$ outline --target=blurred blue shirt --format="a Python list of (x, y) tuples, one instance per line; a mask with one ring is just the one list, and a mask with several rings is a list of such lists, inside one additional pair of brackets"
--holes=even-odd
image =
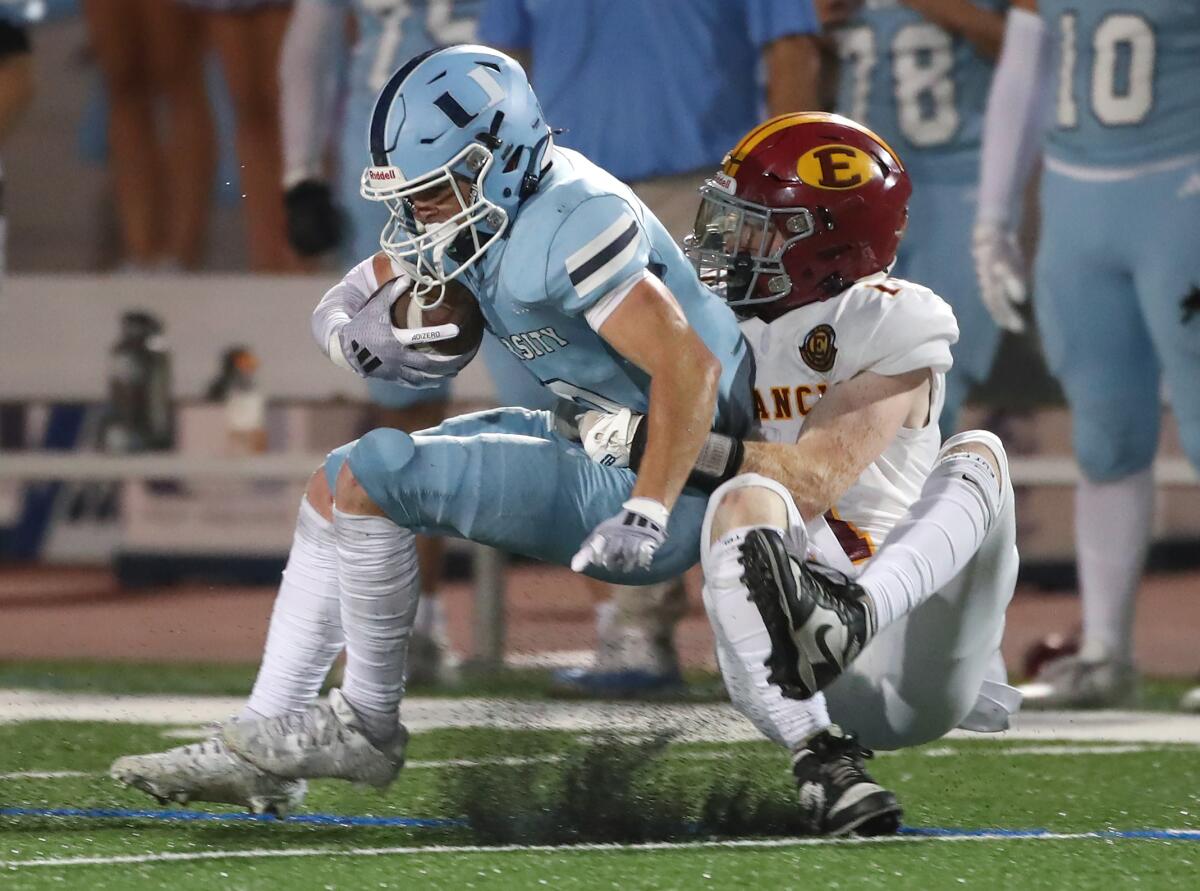
[(716, 166), (725, 153), (765, 115), (761, 49), (772, 41), (789, 35), (818, 33), (819, 25), (811, 0), (491, 0), (486, 0), (479, 22), (479, 41), (502, 49), (528, 51), (533, 58), (530, 76), (551, 127), (566, 129), (556, 141), (577, 150), (620, 179), (633, 181)]

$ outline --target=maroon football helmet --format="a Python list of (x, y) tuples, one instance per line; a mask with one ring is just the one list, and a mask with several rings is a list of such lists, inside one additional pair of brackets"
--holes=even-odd
[(874, 132), (846, 118), (828, 113), (794, 113), (773, 118), (749, 132), (723, 160), (722, 168), (700, 188), (702, 198), (693, 233), (685, 239), (685, 249), (703, 280), (741, 314), (773, 318), (796, 307), (834, 297), (858, 279), (891, 267), (905, 228), (912, 182), (897, 154)]

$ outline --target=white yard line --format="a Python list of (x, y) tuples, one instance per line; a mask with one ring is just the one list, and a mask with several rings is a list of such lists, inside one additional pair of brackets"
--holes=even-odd
[[(435, 729), (479, 727), (603, 732), (618, 728), (624, 733), (651, 733), (668, 729), (677, 730), (679, 742), (752, 740), (762, 738), (750, 723), (726, 704), (529, 701), (500, 699), (412, 697), (404, 702), (402, 717), (412, 733)], [(190, 725), (221, 722), (242, 708), (241, 698), (185, 696), (122, 696), (0, 689), (0, 724), (33, 720), (67, 720)], [(1178, 714), (1122, 711), (1088, 712), (1028, 712), (1017, 716), (1014, 729), (1001, 734), (979, 734), (954, 731), (948, 738), (1131, 743), (1200, 743), (1200, 717)]]
[(530, 852), (563, 854), (581, 852), (639, 852), (739, 848), (761, 849), (841, 845), (933, 842), (1012, 841), (1065, 841), (1099, 839), (1163, 841), (1162, 834), (1192, 834), (1195, 830), (1165, 829), (1153, 838), (1122, 837), (1096, 832), (1020, 834), (1002, 832), (955, 835), (905, 835), (874, 838), (821, 838), (747, 839), (689, 842), (663, 842), (623, 845), (617, 844), (584, 844), (564, 846), (538, 845), (464, 846), (413, 846), (348, 848), (320, 847), (281, 849), (256, 849), (150, 853), (134, 855), (92, 856), (0, 861), (0, 869), (102, 865), (116, 865), (211, 860), (298, 857), (350, 856), (427, 855), (483, 853), (492, 854)]

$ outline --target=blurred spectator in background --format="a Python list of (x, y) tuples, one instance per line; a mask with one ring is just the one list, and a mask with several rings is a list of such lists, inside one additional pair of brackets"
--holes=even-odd
[(976, 207), (983, 112), (995, 60), (1002, 41), (1007, 0), (894, 0), (884, 3), (855, 0), (815, 0), (819, 12), (837, 47), (836, 111), (870, 127), (897, 150), (913, 180), (914, 190), (909, 206), (909, 225), (893, 273), (931, 288), (951, 304), (959, 324), (960, 338), (952, 349), (955, 365), (946, 379), (945, 403), (940, 420), (943, 436), (956, 432), (958, 412), (973, 385), (987, 379), (1000, 343), (1000, 331), (983, 304), (971, 254), (971, 231)]
[[(33, 94), (33, 83), (29, 36), (24, 17), (17, 10), (7, 6), (0, 6), (0, 146), (28, 106)], [(6, 247), (7, 222), (3, 196), (3, 170), (0, 166), (0, 276), (7, 268)]]
[[(195, 13), (168, 0), (82, 0), (93, 49), (108, 93), (110, 104), (109, 136), (112, 175), (123, 244), (124, 266), (131, 269), (194, 268), (200, 263), (209, 211), (214, 160), (213, 133), (203, 75), (203, 49)], [(158, 125), (160, 104), (168, 114), (162, 137)]]
[(817, 107), (818, 50), (815, 35), (820, 27), (810, 0), (655, 0), (577, 0), (568, 4), (535, 0), (485, 0), (479, 26), (480, 41), (509, 53), (525, 63), (550, 125), (564, 131), (555, 141), (580, 152), (630, 185), (677, 238), (691, 230), (698, 204), (697, 188), (731, 147), (762, 118)]
[(19, 16), (10, 17), (11, 10), (0, 5), (0, 144), (7, 137), (13, 126), (27, 108), (33, 95), (33, 82), (29, 35), (27, 26)]
[[(198, 12), (208, 41), (217, 54), (234, 107), (237, 153), (240, 161), (239, 182), (242, 193), (250, 268), (262, 272), (297, 272), (301, 266), (284, 235), (284, 214), (281, 189), (281, 144), (278, 114), (279, 102), (279, 58), (292, 0), (173, 0), (178, 5)], [(147, 0), (156, 4), (162, 0)]]
[[(569, 3), (540, 0), (485, 0), (479, 23), (479, 40), (517, 56), (526, 66), (550, 126), (564, 130), (556, 139), (628, 183), (677, 239), (692, 229), (698, 205), (697, 188), (717, 167), (723, 155), (764, 117), (817, 107), (819, 52), (815, 35), (820, 28), (811, 0), (577, 0)], [(594, 669), (559, 672), (555, 680), (567, 691), (592, 695), (635, 695), (681, 684), (673, 639), (675, 625), (686, 609), (686, 593), (681, 582), (638, 588), (614, 588), (590, 582), (597, 605), (597, 650)]]

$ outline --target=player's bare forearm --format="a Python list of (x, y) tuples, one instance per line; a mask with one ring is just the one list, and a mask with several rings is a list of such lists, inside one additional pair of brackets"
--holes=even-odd
[(808, 415), (798, 440), (793, 444), (746, 442), (741, 471), (759, 473), (783, 484), (792, 494), (803, 517), (810, 518), (824, 514), (846, 491), (869, 465), (879, 457), (901, 428), (922, 426), (927, 420), (929, 393), (929, 372), (924, 369), (900, 375), (888, 376), (865, 372), (830, 389)]
[(711, 427), (717, 396), (720, 365), (697, 335), (695, 341), (675, 362), (652, 376), (647, 421), (649, 425), (646, 448), (640, 464), (633, 496), (650, 498), (672, 508), (684, 486)]
[(671, 508), (681, 492), (710, 429), (714, 417), (721, 366), (696, 332), (690, 327), (672, 295), (660, 281), (650, 275), (637, 284), (600, 328), (600, 334), (618, 353), (647, 373), (651, 377), (646, 448), (642, 457), (633, 496), (649, 498)]
[(979, 6), (969, 0), (903, 0), (907, 5), (947, 30), (962, 35), (983, 57), (994, 60), (998, 57), (1005, 27), (1003, 15)]
[(812, 35), (789, 35), (775, 40), (765, 46), (763, 52), (766, 74), (766, 98), (769, 117), (793, 112), (819, 109), (818, 91), (820, 68), (820, 52), (817, 38)]

